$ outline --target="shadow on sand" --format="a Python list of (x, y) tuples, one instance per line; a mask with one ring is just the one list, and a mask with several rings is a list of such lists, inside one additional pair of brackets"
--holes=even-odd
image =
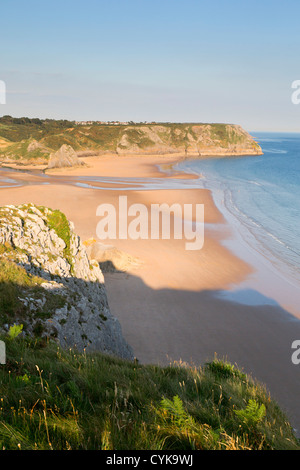
[[(111, 261), (102, 266), (104, 273), (109, 306), (113, 316), (117, 317), (121, 325), (124, 338), (131, 347), (137, 359), (144, 364), (154, 363), (166, 365), (173, 361), (183, 361), (193, 365), (200, 366), (216, 357), (228, 360), (265, 385), (273, 398), (278, 401), (296, 430), (300, 429), (300, 412), (299, 403), (300, 381), (300, 366), (294, 365), (291, 359), (293, 351), (291, 347), (294, 340), (300, 339), (300, 321), (283, 309), (271, 299), (265, 298), (255, 291), (242, 292), (246, 297), (256, 299), (256, 305), (243, 304), (222, 298), (220, 291), (191, 291), (167, 288), (161, 289), (154, 289), (145, 284), (141, 278), (135, 275), (117, 270)], [(18, 306), (18, 302), (9, 304), (10, 300), (17, 292), (9, 293), (9, 289), (20, 291), (20, 285), (0, 283), (0, 313), (9, 310), (13, 313)], [(98, 289), (95, 284), (75, 279), (77, 293)], [(37, 274), (49, 280), (49, 274), (38, 270)], [(9, 303), (5, 306), (2, 305), (4, 300)]]
[[(300, 380), (300, 366), (294, 365), (291, 359), (293, 351), (291, 347), (293, 341), (300, 338), (300, 321), (282, 308), (274, 300), (265, 297), (257, 291), (249, 290), (237, 293), (238, 300), (245, 299), (245, 303), (235, 302), (222, 298), (222, 291), (212, 291), (204, 290), (198, 292), (165, 288), (156, 290), (148, 286), (138, 276), (127, 273), (114, 271), (110, 265), (109, 272), (104, 272), (109, 304), (112, 314), (118, 318), (121, 324), (124, 337), (133, 349), (135, 356), (143, 363), (158, 363), (163, 365), (179, 360), (199, 366), (217, 356), (227, 359), (264, 384), (288, 415), (295, 428), (300, 430), (300, 410), (299, 406)], [(254, 305), (249, 304), (252, 298)]]

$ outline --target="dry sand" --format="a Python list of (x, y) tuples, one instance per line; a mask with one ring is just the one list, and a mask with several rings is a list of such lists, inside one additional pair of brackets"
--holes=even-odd
[[(215, 206), (210, 191), (200, 189), (176, 190), (131, 191), (79, 188), (68, 184), (70, 176), (93, 176), (169, 178), (156, 167), (160, 163), (171, 164), (175, 157), (85, 157), (87, 167), (51, 172), (52, 184), (42, 186), (43, 178), (37, 175), (31, 177), (35, 184), (16, 188), (0, 189), (0, 204), (18, 204), (30, 202), (60, 209), (74, 222), (77, 233), (85, 240), (96, 237), (96, 209), (98, 205), (107, 202), (114, 204), (117, 209), (119, 195), (128, 195), (128, 204), (142, 203), (149, 207), (153, 203), (204, 203), (206, 224), (218, 224), (219, 231), (206, 225), (204, 249), (196, 252), (185, 251), (185, 240), (108, 240), (106, 244), (112, 244), (140, 260), (141, 264), (124, 273), (105, 274), (105, 278), (111, 312), (120, 319), (124, 336), (133, 348), (136, 356), (141, 362), (167, 364), (173, 360), (181, 360), (199, 365), (213, 358), (215, 353), (220, 357), (225, 357), (264, 383), (285, 410), (295, 427), (300, 430), (300, 411), (297, 406), (300, 387), (300, 375), (298, 369), (291, 361), (291, 344), (296, 339), (300, 339), (300, 322), (279, 306), (246, 306), (218, 298), (215, 293), (245, 280), (254, 269), (241, 260), (220, 243), (223, 238), (232, 236), (230, 229)], [(28, 179), (28, 175), (12, 172), (8, 177)], [(175, 174), (174, 178), (187, 178), (187, 175)]]

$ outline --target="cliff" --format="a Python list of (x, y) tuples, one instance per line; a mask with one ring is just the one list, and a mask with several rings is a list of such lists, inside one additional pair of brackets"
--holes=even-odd
[(116, 150), (118, 154), (168, 154), (177, 153), (197, 157), (202, 156), (249, 155), (257, 155), (262, 154), (261, 148), (248, 133), (239, 126), (218, 124), (200, 124), (188, 125), (180, 124), (178, 125), (133, 126), (125, 128), (118, 143)]
[(109, 154), (124, 155), (153, 155), (176, 154), (185, 155), (191, 157), (214, 156), (249, 155), (261, 155), (263, 151), (251, 135), (239, 126), (228, 124), (185, 124), (165, 123), (118, 125), (113, 125), (93, 123), (89, 125), (67, 124), (63, 127), (52, 124), (50, 128), (47, 123), (41, 121), (41, 124), (16, 124), (14, 119), (10, 124), (2, 124), (0, 118), (0, 161), (7, 162), (14, 162), (48, 164), (50, 159), (60, 159), (56, 152), (71, 147), (78, 156)]
[(19, 206), (6, 206), (0, 209), (0, 329), (6, 331), (15, 323), (24, 325), (24, 334), (31, 337), (38, 336), (53, 338), (64, 348), (76, 348), (80, 351), (99, 351), (128, 359), (133, 359), (132, 351), (123, 338), (119, 321), (110, 314), (102, 273), (97, 262), (89, 260), (85, 248), (80, 239), (74, 232), (74, 227), (61, 212), (30, 204)]

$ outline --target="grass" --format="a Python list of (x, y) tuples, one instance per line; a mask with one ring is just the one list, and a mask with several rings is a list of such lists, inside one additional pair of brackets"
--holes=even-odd
[(0, 118), (0, 136), (5, 138), (12, 142), (19, 142), (31, 138), (40, 140), (41, 136), (54, 134), (60, 132), (73, 126), (73, 122), (62, 120), (53, 120), (47, 119), (43, 120), (26, 118), (13, 118), (10, 116), (4, 116)]
[(24, 305), (19, 298), (21, 293), (30, 292), (30, 296), (36, 290), (41, 281), (37, 276), (33, 276), (27, 273), (25, 269), (12, 261), (4, 258), (0, 258), (0, 324), (3, 324), (18, 316), (22, 317), (26, 312)]
[[(22, 320), (26, 329), (27, 321), (50, 318), (57, 309), (62, 308), (66, 303), (66, 299), (61, 295), (46, 291), (41, 285), (46, 280), (38, 275), (31, 275), (18, 261), (18, 255), (26, 254), (26, 250), (20, 249), (8, 243), (0, 244), (0, 326), (13, 321)], [(73, 260), (71, 254), (71, 234), (68, 220), (64, 214), (57, 210), (49, 210), (42, 206), (37, 206), (36, 209), (44, 215), (46, 223), (50, 229), (53, 229), (56, 233), (65, 243), (64, 255), (73, 270)], [(4, 220), (15, 215), (19, 216), (20, 214), (12, 209), (8, 212), (0, 208), (0, 225), (2, 216)], [(35, 306), (33, 313), (24, 302), (24, 299), (30, 303), (43, 300), (40, 307)], [(30, 214), (36, 215), (33, 205), (23, 205), (19, 208)]]
[[(46, 163), (51, 152), (57, 151), (64, 144), (71, 145), (75, 151), (110, 152), (115, 153), (119, 150), (129, 151), (132, 146), (136, 146), (142, 151), (148, 149), (156, 150), (156, 138), (159, 137), (164, 145), (168, 148), (172, 147), (178, 151), (184, 151), (189, 145), (188, 134), (197, 140), (197, 135), (192, 131), (193, 123), (155, 123), (151, 124), (133, 123), (129, 125), (105, 125), (94, 123), (87, 126), (76, 125), (76, 122), (19, 118), (4, 117), (0, 121), (0, 138), (4, 139), (7, 145), (0, 150), (0, 157), (18, 161), (38, 161)], [(248, 138), (247, 134), (242, 134), (235, 127), (225, 124), (194, 124), (198, 126), (205, 126), (208, 133), (206, 144), (210, 146), (216, 144), (226, 149), (232, 144), (251, 149), (259, 149), (258, 144)], [(28, 151), (28, 146), (34, 139), (41, 145), (33, 150)], [(122, 143), (122, 136), (126, 136), (127, 144)]]
[(133, 128), (128, 129), (126, 133), (127, 137), (129, 143), (133, 145), (137, 145), (139, 148), (143, 149), (154, 146), (155, 144), (152, 140), (148, 138), (142, 129)]
[(59, 238), (63, 240), (65, 244), (64, 255), (66, 259), (70, 265), (72, 271), (73, 264), (73, 260), (71, 254), (71, 236), (69, 224), (67, 217), (61, 211), (57, 210), (53, 210), (48, 214), (47, 219), (47, 224), (49, 228), (54, 230)]
[[(50, 153), (50, 149), (44, 148), (37, 148), (33, 150), (28, 151), (29, 144), (33, 141), (29, 138), (28, 140), (15, 143), (10, 143), (6, 148), (1, 151), (2, 155), (5, 155), (16, 160), (23, 160), (21, 159), (30, 160), (40, 160), (45, 161), (48, 157)], [(1, 125), (0, 127), (0, 133), (1, 131)]]
[[(0, 327), (7, 323), (10, 324), (15, 321), (23, 321), (26, 330), (27, 323), (33, 320), (37, 321), (38, 326), (40, 320), (50, 319), (57, 309), (64, 307), (66, 303), (66, 299), (61, 295), (46, 291), (40, 286), (45, 280), (41, 277), (32, 275), (27, 272), (25, 268), (17, 264), (12, 260), (2, 257), (0, 251)], [(43, 305), (31, 312), (21, 299), (26, 299), (30, 299), (30, 302), (44, 299)], [(36, 335), (43, 331), (36, 330)]]
[(7, 364), (0, 367), (0, 448), (7, 449), (103, 450), (224, 449), (300, 449), (299, 444), (285, 416), (263, 387), (252, 380), (232, 365), (225, 362), (216, 360), (202, 368), (198, 368), (176, 363), (166, 367), (140, 365), (98, 353), (90, 354), (79, 354), (74, 350), (63, 351), (54, 342), (43, 340), (26, 340), (21, 337), (12, 340), (5, 336), (7, 351)]

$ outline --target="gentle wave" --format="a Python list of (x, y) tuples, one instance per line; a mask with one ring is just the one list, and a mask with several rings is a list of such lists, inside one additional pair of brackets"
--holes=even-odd
[(221, 211), (223, 206), (228, 213), (238, 221), (237, 227), (242, 233), (243, 240), (253, 249), (268, 259), (277, 270), (289, 278), (294, 285), (300, 283), (300, 223), (300, 209), (299, 205), (300, 195), (300, 138), (294, 135), (289, 138), (271, 138), (266, 137), (258, 139), (265, 156), (257, 158), (247, 157), (240, 159), (221, 159), (190, 161), (183, 163), (180, 167), (186, 171), (203, 174), (202, 185), (208, 189), (212, 190), (215, 200), (219, 200)]
[(287, 154), (288, 152), (284, 150), (272, 149), (270, 149), (266, 150), (265, 148), (264, 153), (280, 154)]
[(245, 213), (234, 201), (234, 192), (229, 190), (225, 192), (224, 204), (226, 208), (233, 216), (237, 217), (240, 222), (250, 233), (253, 238), (247, 236), (244, 231), (245, 239), (251, 246), (262, 254), (267, 256), (271, 262), (277, 266), (279, 270), (284, 270), (294, 281), (299, 282), (300, 280), (299, 273), (300, 251), (292, 247), (279, 235), (266, 226), (267, 219), (263, 224), (252, 215)]

